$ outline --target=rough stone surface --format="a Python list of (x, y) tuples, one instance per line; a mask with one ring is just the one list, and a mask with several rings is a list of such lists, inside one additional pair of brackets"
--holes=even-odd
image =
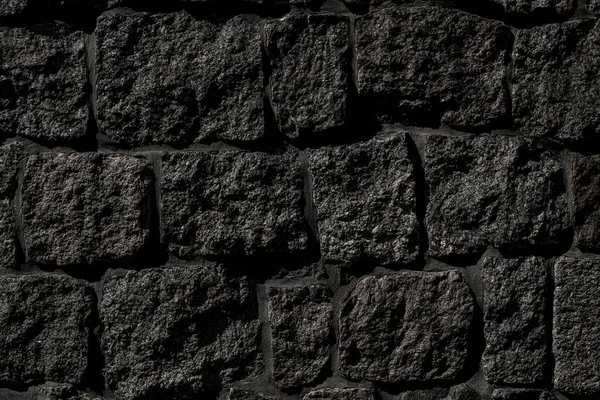
[(100, 306), (100, 314), (104, 328), (101, 344), (106, 360), (105, 374), (108, 385), (117, 397), (124, 400), (142, 399), (153, 400), (169, 398), (184, 400), (202, 398), (218, 392), (222, 385), (262, 372), (262, 355), (260, 349), (260, 327), (257, 312), (256, 284), (247, 277), (214, 263), (205, 263), (197, 266), (156, 268), (128, 273), (124, 276), (108, 278), (103, 285), (103, 295)]
[(327, 387), (313, 390), (309, 392), (302, 397), (302, 400), (375, 400), (373, 389), (367, 388), (331, 388)]
[(87, 284), (66, 276), (42, 274), (35, 276), (26, 275), (14, 276), (0, 276), (0, 364), (0, 381), (4, 385), (21, 385), (35, 382), (52, 381), (79, 384), (83, 381), (88, 363), (88, 352), (91, 316), (95, 296), (91, 287)]
[(555, 277), (553, 339), (553, 350), (555, 359), (554, 386), (559, 391), (577, 395), (588, 395), (600, 393), (600, 333), (598, 326), (600, 318), (600, 261), (561, 257), (556, 262), (554, 271)]
[(510, 28), (501, 23), (452, 9), (429, 7), (411, 7), (407, 8), (389, 8), (358, 18), (356, 27), (358, 80), (358, 90), (365, 103), (373, 108), (380, 122), (430, 126), (446, 125), (465, 130), (480, 130), (486, 128), (506, 125), (509, 104), (507, 91), (504, 84), (511, 38)]
[(289, 388), (307, 386), (323, 375), (327, 375), (329, 364), (330, 345), (332, 341), (333, 333), (331, 325), (332, 313), (329, 290), (325, 284), (312, 284), (300, 286), (267, 286), (268, 308), (269, 321), (271, 330), (271, 344), (273, 356), (273, 378), (276, 386), (283, 388)]
[(448, 400), (480, 400), (481, 398), (479, 394), (472, 388), (466, 384), (463, 383), (455, 386), (451, 387), (448, 394)]
[(340, 313), (340, 366), (342, 374), (353, 380), (364, 379), (387, 383), (418, 381), (430, 379), (443, 380), (457, 378), (466, 363), (468, 334), (473, 312), (473, 302), (469, 290), (460, 273), (456, 271), (426, 272), (403, 271), (395, 275), (369, 276), (359, 281), (342, 305)]
[(583, 20), (542, 26), (529, 29), (520, 30), (515, 41), (512, 93), (513, 115), (516, 127), (532, 134), (551, 138), (568, 143), (584, 144), (592, 141), (597, 142), (600, 134), (600, 116), (597, 112), (600, 102), (600, 48), (596, 45), (600, 38), (600, 27), (591, 20)]
[(484, 331), (486, 347), (483, 355), (482, 368), (487, 381), (494, 384), (517, 385), (530, 385), (541, 384), (546, 376), (549, 350), (547, 320), (548, 308), (548, 274), (544, 260), (536, 257), (509, 259), (486, 257), (483, 262), (482, 273), (484, 296)]
[(408, 263), (417, 259), (419, 248), (419, 225), (416, 213), (415, 180), (412, 163), (408, 157), (406, 134), (402, 133), (377, 137), (365, 142), (348, 145), (311, 150), (308, 155), (322, 256), (327, 261), (350, 263), (374, 260), (377, 264)]
[(17, 237), (15, 216), (13, 210), (13, 200), (17, 186), (17, 171), (19, 162), (23, 155), (23, 148), (19, 143), (15, 142), (0, 146), (0, 249), (0, 268), (12, 268), (16, 266), (16, 235)]
[(27, 259), (36, 263), (62, 265), (89, 264), (100, 262), (124, 261), (133, 258), (143, 247), (149, 237), (150, 199), (153, 183), (151, 166), (142, 159), (126, 155), (90, 153), (42, 153), (28, 157), (24, 172), (22, 210), (25, 247)]
[(571, 180), (575, 218), (575, 232), (576, 244), (578, 248), (584, 251), (600, 251), (600, 207), (597, 206), (600, 204), (600, 156), (596, 155), (592, 156), (577, 156), (573, 158)]
[(347, 115), (347, 99), (351, 69), (350, 65), (349, 34), (349, 20), (346, 16), (314, 15), (290, 16), (280, 20), (270, 21), (265, 26), (266, 44), (272, 68), (271, 81), (271, 101), (279, 128), (283, 133), (292, 138), (307, 135), (316, 135), (323, 131), (343, 126)]
[(89, 95), (85, 58), (84, 33), (73, 30), (66, 25), (57, 22), (23, 28), (19, 27), (0, 27), (0, 107), (0, 136), (12, 135), (16, 134), (43, 141), (58, 141), (79, 139), (86, 134), (89, 111), (87, 106)]
[(99, 12), (106, 4), (106, 0), (2, 0), (0, 3), (0, 18), (6, 18), (6, 22), (11, 20), (9, 18), (28, 16), (31, 17), (38, 13), (44, 13), (53, 15), (77, 12)]
[(437, 135), (427, 136), (424, 158), (425, 179), (429, 188), (429, 203), (427, 208), (426, 223), (429, 236), (429, 254), (436, 257), (472, 255), (481, 253), (489, 245), (496, 247), (527, 247), (560, 245), (566, 242), (570, 227), (560, 155), (526, 138), (484, 135), (452, 137)]
[(412, 390), (405, 392), (400, 395), (399, 400), (447, 400), (448, 389), (437, 388), (429, 390)]
[(555, 400), (555, 397), (549, 392), (544, 390), (532, 389), (524, 389), (502, 388), (497, 388), (492, 391), (491, 399), (494, 400)]
[(167, 14), (125, 13), (108, 13), (101, 16), (98, 21), (96, 45), (98, 96), (97, 102), (100, 128), (110, 141), (127, 146), (150, 144), (184, 145), (193, 141), (216, 138), (239, 141), (250, 141), (262, 138), (264, 134), (263, 109), (263, 83), (261, 41), (258, 26), (239, 17), (235, 17), (222, 24), (193, 19), (186, 11)]
[(208, 255), (253, 254), (281, 252), (296, 253), (306, 249), (308, 239), (302, 208), (303, 186), (301, 166), (298, 157), (290, 153), (282, 155), (271, 155), (228, 150), (223, 150), (216, 152), (192, 152), (164, 153), (162, 160), (162, 176), (161, 187), (163, 230), (163, 239), (168, 245), (170, 251), (180, 258), (192, 258)]
[(230, 388), (226, 396), (226, 400), (275, 400), (276, 398), (271, 396), (267, 394), (260, 393), (256, 391), (247, 389), (234, 388)]

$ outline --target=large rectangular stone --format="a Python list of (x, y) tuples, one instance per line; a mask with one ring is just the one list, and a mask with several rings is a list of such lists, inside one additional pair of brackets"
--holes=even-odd
[(512, 112), (516, 127), (525, 132), (565, 142), (583, 145), (597, 142), (600, 132), (600, 115), (597, 111), (600, 106), (600, 53), (597, 43), (600, 38), (600, 25), (589, 19), (540, 26), (529, 29), (519, 30), (516, 36), (514, 54), (514, 69), (512, 83)]
[(585, 156), (576, 155), (573, 159), (572, 163), (571, 184), (571, 189), (573, 195), (575, 239), (578, 248), (584, 251), (600, 251), (600, 156), (597, 155)]
[(276, 385), (284, 389), (307, 386), (321, 378), (328, 375), (330, 348), (333, 334), (332, 327), (332, 307), (330, 301), (330, 292), (325, 284), (291, 285), (266, 286), (266, 290), (268, 301), (268, 313), (271, 336), (271, 345), (273, 357), (273, 378)]
[(347, 115), (347, 101), (351, 71), (350, 56), (349, 19), (344, 16), (311, 14), (299, 16), (295, 15), (267, 22), (265, 29), (267, 50), (269, 54), (272, 71), (270, 83), (271, 87), (271, 102), (280, 130), (291, 138), (320, 134), (324, 131), (340, 127), (345, 123)]
[(103, 325), (101, 345), (106, 361), (105, 374), (108, 386), (120, 400), (148, 399), (179, 399), (186, 400), (216, 397), (222, 386), (261, 373), (263, 369), (256, 289), (256, 283), (246, 276), (220, 265), (209, 262), (189, 267), (167, 267), (148, 269), (106, 279), (103, 284), (103, 295), (100, 306), (100, 314)]
[(482, 361), (482, 367), (485, 378), (489, 383), (511, 385), (538, 385), (543, 383), (548, 374), (550, 348), (548, 308), (549, 294), (549, 278), (544, 259), (536, 257), (507, 259), (486, 256), (482, 265), (482, 274), (484, 297), (484, 333), (486, 345)]
[(396, 274), (366, 277), (360, 280), (342, 303), (339, 316), (340, 320), (339, 361), (342, 374), (352, 380), (370, 380), (383, 383), (418, 382), (429, 380), (448, 380), (457, 378), (465, 366), (467, 355), (468, 333), (474, 310), (473, 300), (467, 285), (459, 272), (455, 271), (427, 272), (403, 271)]
[(90, 264), (103, 261), (126, 261), (136, 256), (147, 242), (150, 232), (150, 198), (153, 186), (153, 171), (145, 160), (128, 155), (89, 153), (42, 153), (29, 157), (25, 165), (22, 201), (23, 225), (26, 255), (28, 260), (36, 263), (60, 265)]
[(322, 256), (327, 261), (351, 264), (362, 262), (374, 262), (378, 264), (409, 263), (417, 258), (419, 250), (419, 225), (416, 213), (415, 179), (412, 163), (408, 156), (406, 133), (400, 133), (376, 137), (368, 141), (347, 145), (310, 150), (308, 157)]
[(430, 190), (426, 216), (426, 223), (429, 236), (429, 254), (435, 257), (479, 255), (489, 246), (500, 248), (547, 247), (567, 244), (570, 239), (570, 219), (564, 185), (564, 175), (559, 154), (534, 141), (522, 137), (493, 135), (457, 136), (427, 135), (424, 153), (425, 179)]
[(165, 153), (162, 158), (161, 203), (163, 226), (163, 240), (175, 255), (182, 258), (193, 258), (210, 255), (282, 253), (299, 253), (306, 249), (308, 240), (307, 227), (302, 208), (303, 192), (302, 168), (298, 156), (294, 154), (275, 155), (231, 150), (221, 150), (213, 152), (207, 151)]
[(79, 139), (86, 134), (89, 111), (88, 107), (89, 93), (86, 68), (85, 54), (84, 33), (73, 29), (62, 23), (55, 22), (27, 27), (0, 27), (0, 135), (12, 135), (16, 134), (39, 140), (52, 142)]
[(127, 146), (156, 143), (182, 146), (197, 140), (214, 139), (250, 141), (262, 138), (264, 134), (262, 56), (260, 31), (258, 25), (236, 16), (223, 24), (204, 20), (196, 20), (186, 12), (162, 14), (110, 12), (99, 17), (96, 33), (96, 46), (98, 95), (97, 104), (100, 129), (112, 142)]
[(508, 125), (509, 97), (504, 81), (506, 76), (512, 37), (509, 26), (454, 9), (423, 6), (406, 8), (387, 8), (358, 18), (356, 25), (358, 90), (364, 104), (373, 109), (380, 122), (437, 127), (441, 124), (464, 130), (477, 130)]
[(5, 385), (19, 386), (26, 384), (48, 381), (68, 383), (78, 385), (83, 383), (87, 372), (92, 310), (94, 306), (95, 296), (92, 287), (85, 283), (66, 276), (49, 274), (40, 275), (0, 276), (0, 365), (0, 381)]
[(554, 381), (554, 387), (560, 391), (576, 395), (591, 395), (600, 393), (600, 290), (600, 260), (578, 259), (566, 257), (559, 257), (555, 264), (554, 270), (555, 278), (553, 340), (553, 350), (555, 362)]

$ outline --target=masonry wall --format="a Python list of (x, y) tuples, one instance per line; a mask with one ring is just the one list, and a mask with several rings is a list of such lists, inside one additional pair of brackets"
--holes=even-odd
[(269, 1), (0, 0), (0, 400), (254, 400), (258, 399), (337, 400), (592, 400), (600, 397), (600, 157), (600, 8), (596, 1), (552, 0), (412, 1), (312, 0)]

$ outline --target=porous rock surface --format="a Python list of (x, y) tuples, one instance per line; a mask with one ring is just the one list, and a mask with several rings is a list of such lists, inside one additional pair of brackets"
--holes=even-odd
[(365, 142), (341, 146), (316, 149), (308, 152), (308, 159), (322, 253), (325, 260), (347, 264), (373, 260), (379, 264), (408, 263), (415, 260), (419, 251), (419, 225), (416, 213), (415, 182), (413, 166), (408, 154), (406, 132), (377, 137)]
[(122, 399), (156, 399), (163, 398), (192, 399), (218, 392), (221, 386), (249, 376), (257, 375), (263, 370), (260, 348), (260, 325), (257, 312), (255, 286), (249, 278), (227, 269), (222, 265), (209, 262), (189, 267), (164, 267), (144, 270), (106, 279), (103, 284), (100, 314), (103, 325), (101, 344), (106, 360), (105, 372), (108, 386)]
[(458, 271), (434, 272), (421, 272), (403, 271), (398, 274), (366, 277), (360, 280), (343, 303), (340, 312), (340, 329), (339, 356), (341, 372), (351, 380), (366, 379), (379, 382), (390, 383), (429, 380), (446, 380), (456, 378), (465, 366), (467, 353), (468, 331), (473, 315), (473, 302), (468, 287)]
[(121, 154), (75, 153), (44, 153), (28, 157), (24, 169), (22, 207), (25, 248), (27, 259), (40, 264), (71, 265), (86, 265), (102, 262), (125, 261), (134, 257), (142, 250), (148, 239), (150, 228), (150, 201), (153, 179), (150, 165), (142, 158)]
[(162, 173), (161, 192), (164, 239), (169, 245), (169, 250), (182, 259), (208, 255), (251, 254), (270, 252), (284, 252), (297, 253), (306, 249), (308, 237), (301, 203), (303, 198), (303, 180), (298, 156), (290, 153), (278, 156), (229, 150), (217, 152), (191, 152), (165, 153), (162, 157)]
[(357, 79), (358, 90), (365, 103), (372, 107), (380, 122), (436, 127), (442, 124), (465, 130), (476, 130), (505, 125), (509, 109), (509, 96), (503, 82), (506, 78), (509, 49), (512, 35), (508, 26), (498, 22), (482, 18), (460, 11), (443, 8), (416, 6), (405, 8), (387, 8), (358, 18), (356, 25)]
[(438, 257), (461, 256), (480, 253), (488, 246), (502, 247), (549, 247), (566, 241), (569, 234), (569, 212), (560, 155), (536, 142), (520, 137), (496, 136), (488, 135), (455, 137), (440, 135), (427, 136), (424, 154), (425, 177), (429, 192), (429, 199), (426, 214), (426, 223), (429, 236), (429, 254)]

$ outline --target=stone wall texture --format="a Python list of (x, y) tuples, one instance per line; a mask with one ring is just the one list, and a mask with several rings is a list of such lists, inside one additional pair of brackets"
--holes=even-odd
[(600, 0), (0, 0), (0, 400), (600, 400)]

